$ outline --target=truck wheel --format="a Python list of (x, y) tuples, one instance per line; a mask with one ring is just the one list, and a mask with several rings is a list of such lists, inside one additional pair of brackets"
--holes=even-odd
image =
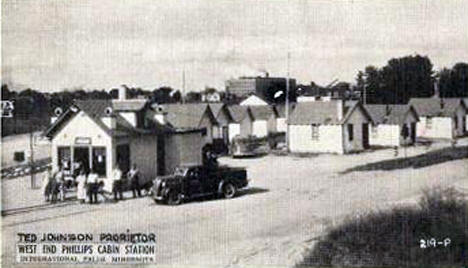
[(223, 187), (223, 194), (225, 198), (229, 199), (234, 197), (236, 193), (236, 186), (231, 183), (226, 183)]
[(170, 191), (168, 194), (167, 199), (167, 204), (170, 205), (180, 205), (182, 203), (182, 199), (181, 195), (174, 191)]

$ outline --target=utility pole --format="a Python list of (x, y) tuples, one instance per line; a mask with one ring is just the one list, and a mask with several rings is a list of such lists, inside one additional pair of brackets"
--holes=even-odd
[(285, 111), (286, 121), (286, 131), (285, 135), (286, 143), (286, 149), (288, 153), (290, 151), (289, 136), (289, 92), (290, 84), (289, 86), (290, 74), (290, 53), (288, 50), (287, 59), (287, 69), (286, 92)]
[(30, 177), (31, 189), (35, 189), (34, 172), (34, 136), (32, 128), (32, 124), (29, 125), (30, 139)]
[(366, 85), (364, 85), (363, 88), (363, 105), (366, 105)]
[(182, 80), (182, 98), (181, 96), (182, 104), (186, 103), (185, 102), (185, 66), (183, 67)]

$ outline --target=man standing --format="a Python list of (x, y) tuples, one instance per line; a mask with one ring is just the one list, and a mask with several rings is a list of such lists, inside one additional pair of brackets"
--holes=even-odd
[(89, 173), (87, 180), (88, 184), (88, 192), (89, 200), (90, 204), (96, 203), (98, 202), (97, 198), (97, 194), (99, 189), (98, 180), (98, 175), (93, 168), (93, 172)]
[(136, 198), (137, 193), (139, 198), (140, 196), (141, 198), (141, 193), (139, 181), (139, 172), (136, 164), (133, 164), (132, 167), (128, 173), (128, 175), (127, 175), (130, 180), (133, 194), (133, 198)]
[(123, 186), (121, 182), (122, 175), (122, 171), (121, 171), (119, 166), (117, 165), (113, 172), (113, 185), (112, 189), (114, 196), (114, 200), (116, 201), (120, 199), (121, 200), (123, 200), (123, 196), (122, 191)]

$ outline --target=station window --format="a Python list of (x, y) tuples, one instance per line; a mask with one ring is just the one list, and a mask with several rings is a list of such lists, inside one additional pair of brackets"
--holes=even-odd
[(93, 147), (92, 150), (92, 154), (93, 160), (92, 158), (93, 164), (93, 168), (99, 176), (106, 176), (106, 148), (104, 147)]
[(57, 150), (58, 160), (58, 164), (59, 168), (69, 169), (70, 165), (71, 151), (70, 147), (58, 147)]

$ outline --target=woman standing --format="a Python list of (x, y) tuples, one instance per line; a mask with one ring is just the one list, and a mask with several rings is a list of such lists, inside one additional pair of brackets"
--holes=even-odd
[(51, 168), (52, 167), (48, 166), (45, 174), (42, 181), (42, 191), (44, 195), (45, 199), (45, 202), (49, 202), (51, 199), (51, 189), (50, 191), (52, 175), (51, 172)]
[(81, 169), (76, 179), (77, 183), (78, 183), (77, 188), (77, 199), (81, 202), (79, 203), (84, 203), (86, 199), (87, 196), (86, 191), (86, 182), (87, 180), (86, 175), (84, 169)]

